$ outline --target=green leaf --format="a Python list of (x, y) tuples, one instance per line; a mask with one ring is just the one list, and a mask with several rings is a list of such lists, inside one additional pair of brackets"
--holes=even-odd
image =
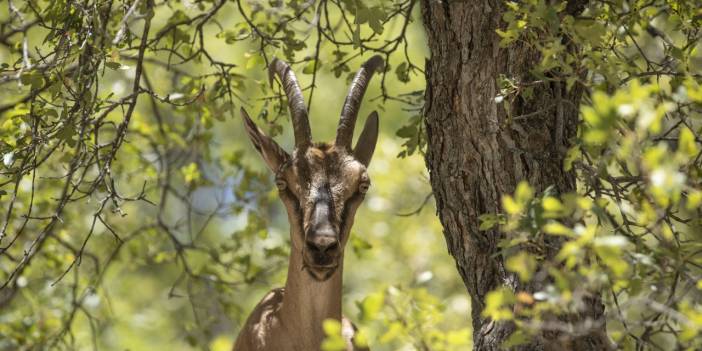
[(361, 45), (360, 26), (358, 23), (353, 33), (352, 42), (353, 40), (353, 48), (356, 49), (360, 47)]
[(409, 68), (407, 62), (402, 62), (401, 64), (396, 67), (395, 72), (397, 76), (399, 81), (404, 82), (404, 83), (409, 82), (410, 79), (409, 74)]
[(524, 208), (521, 204), (517, 203), (511, 196), (507, 195), (503, 195), (502, 200), (502, 205), (504, 210), (509, 214), (514, 215), (518, 214), (522, 212)]
[[(313, 74), (315, 71), (315, 66), (316, 62), (319, 62), (316, 60), (309, 60), (308, 62), (303, 69), (303, 73), (306, 74)], [(317, 65), (316, 69), (318, 70), (319, 69), (321, 65)]]
[(564, 170), (567, 171), (573, 170), (572, 169), (574, 162), (579, 160), (582, 154), (581, 155), (580, 147), (576, 145), (568, 149), (564, 159)]
[(184, 11), (180, 10), (175, 10), (167, 22), (167, 24), (171, 24), (184, 23), (189, 21), (190, 19), (189, 17)]
[(354, 23), (359, 25), (367, 22), (369, 18), (369, 10), (362, 6), (358, 6), (357, 9), (355, 16), (355, 20)]
[(500, 223), (500, 217), (497, 216), (499, 215), (493, 214), (484, 214), (480, 216), (479, 215), (480, 227), (479, 225), (479, 230), (483, 231), (488, 230), (493, 228), (498, 224)]
[(517, 186), (517, 187), (515, 191), (515, 195), (516, 201), (520, 202), (521, 203), (525, 203), (533, 198), (534, 194), (533, 190), (526, 181), (521, 181)]
[(527, 334), (520, 330), (515, 330), (502, 344), (503, 348), (507, 349), (527, 343), (529, 341), (529, 337)]
[(191, 162), (191, 163), (181, 168), (181, 173), (183, 176), (186, 184), (191, 185), (199, 181), (201, 176), (199, 171), (198, 166), (195, 162)]
[(698, 208), (702, 202), (702, 191), (697, 190), (693, 190), (688, 193), (686, 204), (686, 209), (689, 210), (693, 210)]
[(576, 20), (574, 28), (575, 32), (580, 38), (582, 40), (594, 47), (600, 46), (603, 41), (603, 37), (605, 34), (607, 29), (604, 24), (598, 21), (594, 20)]
[(105, 66), (110, 69), (115, 70), (119, 69), (121, 66), (122, 65), (118, 62), (110, 61), (106, 62), (105, 61)]
[(20, 76), (20, 80), (23, 85), (30, 85), (32, 90), (39, 89), (43, 87), (45, 83), (44, 78), (40, 72), (30, 71), (24, 73)]
[(383, 344), (389, 343), (397, 339), (402, 335), (404, 328), (400, 322), (395, 321), (390, 323), (389, 327), (387, 327), (387, 331), (379, 338), (380, 343)]
[(360, 256), (365, 252), (372, 248), (372, 246), (368, 241), (361, 237), (356, 235), (352, 235), (351, 238), (352, 249), (356, 255)]
[(66, 125), (60, 130), (56, 133), (56, 137), (57, 137), (65, 142), (70, 146), (72, 147), (75, 143), (74, 139), (73, 138), (76, 134), (76, 132), (74, 126), (70, 124)]
[(562, 211), (564, 208), (563, 204), (562, 204), (557, 198), (553, 197), (548, 196), (550, 197), (545, 197), (542, 201), (542, 206), (544, 210), (554, 212)]
[(384, 304), (385, 299), (385, 295), (383, 291), (374, 293), (367, 296), (362, 302), (360, 307), (362, 320), (367, 321), (372, 321), (376, 319), (378, 314), (382, 308)]
[(346, 350), (346, 343), (342, 336), (341, 331), (341, 325), (340, 321), (333, 319), (326, 319), (323, 323), (323, 329), (326, 335), (326, 337), (322, 343), (321, 347), (323, 351), (342, 351)]
[(341, 325), (339, 321), (334, 319), (327, 319), (323, 321), (323, 329), (326, 335), (331, 335), (340, 334), (341, 332)]
[(510, 320), (514, 318), (511, 305), (516, 301), (514, 294), (509, 289), (502, 287), (504, 288), (499, 288), (488, 293), (485, 300), (485, 307), (481, 313), (485, 317), (489, 317), (495, 321)]
[(502, 47), (507, 47), (517, 39), (519, 35), (519, 32), (515, 29), (509, 29), (505, 31), (498, 29), (497, 28), (496, 32), (501, 38), (499, 45)]
[(361, 349), (365, 349), (369, 348), (369, 343), (367, 333), (365, 328), (361, 328), (355, 332), (353, 339), (353, 343), (356, 348)]
[(613, 273), (617, 277), (623, 277), (629, 270), (629, 264), (624, 258), (622, 254), (624, 247), (629, 245), (628, 239), (620, 235), (613, 235), (611, 236), (597, 237), (594, 242), (595, 246), (595, 251), (602, 261)]
[(691, 158), (696, 156), (699, 151), (697, 145), (695, 141), (695, 137), (692, 131), (688, 127), (683, 127), (680, 131), (678, 143), (678, 153), (686, 156)]
[(522, 282), (528, 282), (531, 278), (536, 269), (537, 263), (536, 259), (530, 254), (524, 251), (519, 252), (519, 253), (508, 258), (505, 263), (505, 266), (508, 270), (517, 274)]
[(262, 56), (259, 53), (255, 53), (250, 55), (250, 56), (246, 62), (245, 69), (250, 70), (260, 65), (263, 65), (264, 61)]
[(376, 6), (368, 10), (367, 14), (368, 16), (368, 21), (369, 25), (374, 32), (378, 34), (383, 34), (383, 23), (387, 16), (384, 10), (380, 7)]
[(416, 137), (417, 131), (417, 126), (414, 124), (410, 124), (402, 127), (396, 131), (396, 135), (402, 138), (412, 138)]
[(562, 224), (558, 222), (549, 222), (543, 226), (543, 231), (548, 234), (560, 236), (571, 236), (571, 237), (575, 235), (573, 231), (569, 228)]
[(30, 72), (25, 72), (20, 75), (20, 82), (24, 85), (30, 85), (31, 83), (32, 77), (32, 73)]

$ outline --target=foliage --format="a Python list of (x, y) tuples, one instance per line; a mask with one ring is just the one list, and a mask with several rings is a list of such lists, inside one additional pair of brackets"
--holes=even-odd
[[(268, 133), (290, 141), (285, 100), (278, 86), (269, 87), (264, 69), (274, 56), (289, 60), (303, 83), (317, 137), (331, 137), (338, 115), (329, 106), (341, 106), (344, 88), (361, 62), (372, 54), (382, 54), (387, 65), (367, 96), (363, 112), (381, 109), (383, 135), (371, 169), (374, 187), (359, 214), (346, 262), (345, 311), (360, 325), (361, 340), (376, 349), (464, 350), (471, 341), (468, 299), (445, 250), (436, 216), (421, 209), (432, 204), (420, 157), (426, 145), (422, 113), (424, 40), (417, 18), (417, 0), (371, 1), (345, 0), (196, 1), (31, 0), (9, 2), (0, 11), (0, 209), (0, 350), (101, 348), (106, 349), (228, 349), (247, 313), (269, 287), (282, 284), (288, 248), (287, 225), (268, 175), (244, 139), (234, 106), (247, 105)], [(529, 78), (504, 76), (500, 80), (501, 94), (494, 99), (517, 123), (563, 107), (559, 96), (535, 115), (511, 116), (515, 100), (529, 97), (534, 86), (544, 84), (586, 92), (580, 111), (582, 122), (569, 150), (559, 150), (578, 180), (578, 192), (567, 194), (536, 190), (524, 182), (502, 201), (503, 213), (483, 214), (481, 230), (500, 226), (506, 235), (501, 245), (506, 268), (526, 284), (545, 286), (534, 294), (501, 288), (488, 294), (483, 315), (518, 326), (505, 347), (517, 345), (544, 332), (578, 334), (606, 321), (609, 334), (620, 348), (700, 348), (702, 311), (700, 278), (701, 132), (702, 87), (700, 41), (701, 12), (691, 1), (505, 1), (504, 27), (497, 32), (502, 44), (536, 47), (542, 59)], [(572, 326), (567, 319), (600, 294), (606, 306), (605, 319)], [(325, 350), (339, 349), (339, 325), (327, 321)], [(579, 16), (566, 15), (568, 6), (583, 6)]]
[[(700, 30), (702, 15), (698, 7), (687, 1), (638, 1), (590, 2), (580, 16), (565, 15), (567, 1), (553, 7), (543, 0), (532, 0), (521, 3), (507, 2), (506, 29), (498, 31), (504, 45), (523, 44), (538, 48), (542, 62), (532, 70), (534, 82), (522, 82), (506, 76), (501, 96), (497, 100), (509, 111), (511, 102), (528, 93), (533, 84), (557, 84), (569, 89), (583, 89), (587, 95), (580, 108), (581, 121), (577, 137), (566, 152), (565, 169), (577, 172), (578, 193), (556, 194), (551, 187), (538, 194), (524, 181), (512, 195), (502, 196), (503, 213), (483, 215), (481, 230), (499, 226), (507, 234), (500, 246), (508, 268), (524, 283), (544, 287), (533, 293), (502, 288), (489, 293), (483, 315), (498, 321), (511, 321), (519, 328), (506, 343), (516, 345), (547, 332), (578, 336), (606, 322), (608, 334), (620, 349), (699, 349), (702, 329), (701, 251), (699, 245), (702, 228), (701, 216), (702, 122)], [(604, 321), (588, 319), (579, 324), (568, 323), (568, 316), (577, 315), (599, 295), (606, 305)]]
[[(437, 298), (426, 291), (426, 289), (417, 287), (406, 289), (391, 286), (386, 289), (370, 294), (357, 304), (360, 312), (358, 322), (363, 325), (354, 341), (357, 346), (367, 346), (369, 339), (375, 347), (403, 345), (412, 345), (415, 350), (455, 350), (468, 348), (471, 344), (471, 330), (467, 328), (453, 328), (448, 324), (444, 316), (445, 308)], [(346, 351), (346, 345), (340, 333), (340, 323), (335, 320), (326, 320), (325, 325), (325, 331), (328, 337), (323, 345), (323, 351)]]

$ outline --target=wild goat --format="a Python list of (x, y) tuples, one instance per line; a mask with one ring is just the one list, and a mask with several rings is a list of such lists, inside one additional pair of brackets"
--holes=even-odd
[(384, 64), (380, 56), (375, 56), (363, 64), (353, 81), (343, 106), (334, 143), (312, 143), (307, 110), (300, 87), (295, 75), (287, 63), (276, 59), (269, 65), (269, 80), (271, 85), (275, 74), (280, 79), (288, 101), (295, 136), (295, 148), (290, 155), (256, 126), (243, 108), (241, 110), (246, 130), (251, 141), (275, 176), (279, 195), (287, 210), (292, 245), (285, 287), (272, 290), (259, 303), (248, 318), (235, 344), (234, 351), (282, 351), (289, 350), (308, 351), (319, 350), (325, 336), (322, 327), (323, 320), (330, 318), (342, 321), (342, 336), (347, 340), (348, 350), (355, 350), (352, 340), (356, 328), (341, 314), (342, 278), (344, 251), (357, 210), (370, 186), (367, 168), (372, 157), (378, 137), (378, 116), (375, 111), (370, 114), (355, 147), (351, 147), (354, 128), (362, 99), (372, 74)]

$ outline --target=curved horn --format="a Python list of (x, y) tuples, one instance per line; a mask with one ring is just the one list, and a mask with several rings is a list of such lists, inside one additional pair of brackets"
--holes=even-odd
[(365, 93), (368, 84), (374, 72), (380, 68), (383, 64), (383, 60), (380, 55), (375, 55), (365, 62), (355, 76), (352, 82), (347, 96), (344, 103), (337, 131), (335, 146), (350, 149), (356, 120), (362, 99)]
[(295, 74), (287, 63), (276, 58), (275, 57), (268, 67), (269, 73), (269, 83), (272, 87), (274, 74), (278, 75), (288, 100), (289, 109), (291, 114), (294, 132), (296, 149), (305, 149), (311, 142), (311, 132), (308, 119), (308, 115), (301, 89)]

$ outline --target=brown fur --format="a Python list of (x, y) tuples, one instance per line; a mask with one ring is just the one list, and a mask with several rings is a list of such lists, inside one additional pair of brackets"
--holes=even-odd
[[(284, 288), (278, 288), (269, 292), (261, 301), (252, 312), (247, 321), (245, 333), (244, 330), (234, 347), (233, 351), (246, 350), (269, 350), (292, 351), (306, 351), (288, 342), (292, 338), (286, 326), (282, 324), (280, 313), (283, 306)], [(348, 351), (360, 351), (369, 350), (366, 348), (355, 348), (353, 345), (353, 339), (356, 333), (356, 329), (352, 322), (344, 316), (342, 316), (342, 336), (346, 342)], [(279, 335), (276, 339), (268, 338), (269, 335)]]

